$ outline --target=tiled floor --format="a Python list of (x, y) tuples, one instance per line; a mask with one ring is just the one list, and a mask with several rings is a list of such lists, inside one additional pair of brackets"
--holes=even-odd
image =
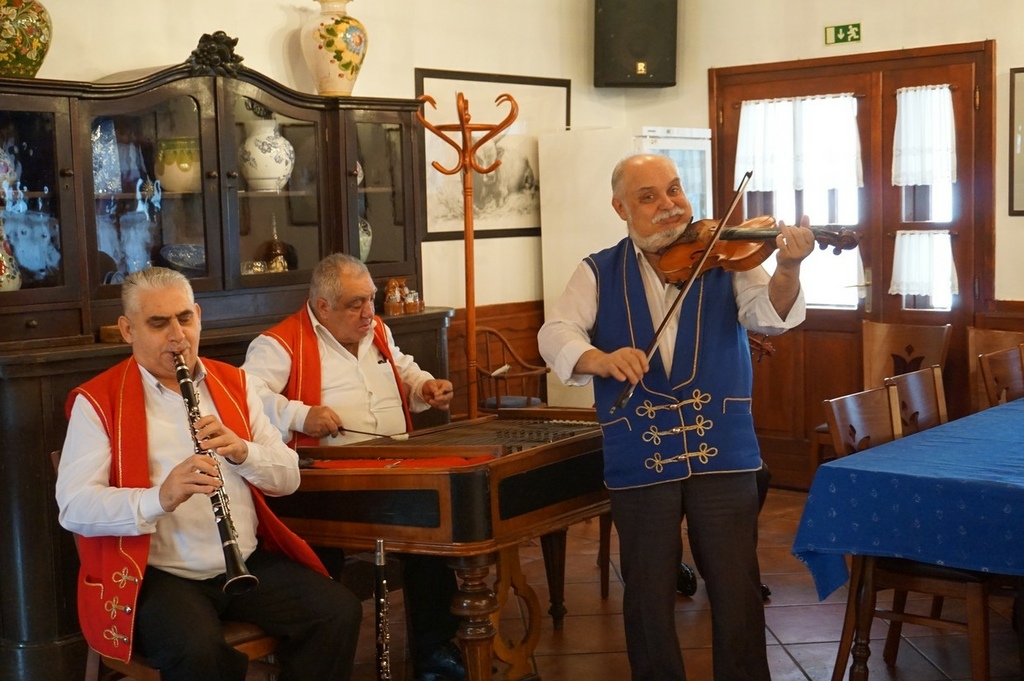
[[(846, 601), (845, 588), (819, 603), (808, 571), (789, 553), (806, 495), (799, 492), (772, 489), (762, 512), (759, 551), (763, 579), (773, 593), (766, 607), (766, 634), (773, 681), (824, 681), (831, 677)], [(621, 616), (622, 585), (617, 572), (617, 548), (613, 533), (611, 594), (607, 600), (600, 600), (599, 575), (595, 562), (598, 545), (597, 520), (576, 525), (569, 530), (566, 582), (567, 615), (562, 630), (553, 632), (550, 618), (545, 617), (534, 657), (535, 670), (544, 681), (628, 681), (629, 675)], [(885, 623), (876, 623), (869, 665), (871, 680), (934, 681), (970, 679), (965, 635), (907, 625), (895, 667), (887, 668), (880, 655), (885, 632)], [(677, 596), (677, 629), (689, 680), (711, 680), (710, 615), (703, 587), (692, 597)], [(992, 680), (999, 681), (1021, 680), (1016, 639), (1009, 623), (1009, 600), (994, 599), (991, 621)], [(391, 594), (391, 661), (395, 681), (412, 677), (404, 665), (404, 628), (400, 590)], [(372, 603), (367, 601), (354, 681), (375, 681), (373, 613)], [(521, 548), (521, 568), (547, 610), (547, 590), (539, 543), (531, 542)], [(508, 638), (520, 635), (523, 629), (517, 598), (503, 609), (501, 635)], [(962, 604), (948, 601), (946, 607), (951, 613)], [(506, 678), (502, 664), (494, 679)]]

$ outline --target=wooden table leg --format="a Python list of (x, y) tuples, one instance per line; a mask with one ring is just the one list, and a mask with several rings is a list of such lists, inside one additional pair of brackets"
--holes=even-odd
[(567, 534), (567, 528), (544, 535), (540, 538), (549, 592), (550, 607), (548, 611), (552, 618), (554, 630), (561, 630), (567, 609), (564, 604), (564, 588)]
[(876, 596), (874, 586), (874, 568), (876, 560), (875, 556), (864, 556), (860, 562), (861, 572), (858, 582), (856, 598), (857, 622), (852, 654), (853, 660), (849, 676), (850, 681), (868, 681), (867, 661), (870, 655), (869, 647), (871, 626), (873, 621), (876, 601)]
[(489, 681), (492, 677), (493, 642), (496, 632), (489, 616), (498, 610), (498, 604), (494, 593), (487, 582), (488, 568), (496, 562), (496, 554), (450, 558), (449, 562), (459, 580), (459, 589), (453, 598), (451, 612), (462, 619), (457, 634), (466, 668), (468, 681)]
[[(500, 551), (497, 567), (497, 577), (494, 587), (499, 609), (490, 616), (493, 624), (498, 633), (494, 640), (494, 651), (497, 658), (510, 665), (505, 675), (508, 681), (535, 681), (540, 679), (533, 666), (533, 654), (539, 641), (541, 616), (539, 599), (522, 572), (519, 556), (518, 546), (512, 545)], [(525, 631), (519, 640), (507, 639), (501, 633), (500, 616), (511, 591), (526, 604), (527, 621)]]

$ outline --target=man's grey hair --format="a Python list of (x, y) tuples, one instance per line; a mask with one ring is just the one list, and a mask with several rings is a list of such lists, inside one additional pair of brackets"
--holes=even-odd
[(357, 258), (343, 253), (333, 253), (322, 259), (315, 267), (312, 274), (309, 292), (309, 300), (311, 304), (315, 304), (316, 299), (324, 298), (333, 310), (337, 300), (345, 294), (341, 280), (343, 275), (354, 277), (365, 275), (369, 276), (369, 271), (365, 264)]
[(176, 287), (187, 293), (190, 304), (194, 304), (194, 293), (189, 280), (182, 273), (167, 268), (155, 266), (135, 271), (126, 276), (123, 282), (121, 292), (121, 300), (124, 313), (128, 315), (138, 312), (140, 308), (139, 298), (143, 291), (158, 291)]

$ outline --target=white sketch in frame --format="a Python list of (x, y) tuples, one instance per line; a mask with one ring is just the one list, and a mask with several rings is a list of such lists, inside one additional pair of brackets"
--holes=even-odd
[[(461, 91), (468, 102), (471, 121), (475, 124), (498, 124), (509, 112), (509, 104), (494, 104), (498, 96), (507, 93), (515, 99), (519, 109), (517, 118), (508, 129), (478, 150), (476, 163), (485, 168), (499, 158), (502, 162), (496, 170), (484, 175), (473, 172), (474, 230), (532, 228), (540, 225), (539, 195), (541, 176), (538, 160), (538, 136), (542, 134), (565, 129), (567, 98), (565, 88), (511, 83), (467, 81), (427, 78), (424, 82), (424, 92), (434, 97), (439, 108), (425, 107), (425, 115), (432, 123), (445, 125), (457, 121), (456, 96)], [(431, 167), (434, 160), (445, 168), (452, 168), (459, 162), (455, 149), (432, 133), (427, 132), (425, 139), (427, 224), (429, 232), (463, 231), (464, 225), (464, 197), (461, 173), (446, 175)], [(447, 133), (461, 145), (456, 133)]]

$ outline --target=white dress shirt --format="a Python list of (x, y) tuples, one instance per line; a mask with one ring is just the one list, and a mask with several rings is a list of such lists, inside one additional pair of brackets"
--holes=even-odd
[[(382, 435), (402, 434), (407, 431), (400, 393), (390, 365), (373, 343), (372, 331), (360, 340), (356, 357), (342, 346), (311, 312), (307, 303), (306, 312), (311, 319), (316, 336), (321, 365), (321, 405), (329, 407), (340, 416), (344, 428)], [(291, 358), (278, 341), (262, 334), (251, 342), (243, 367), (252, 380), (262, 399), (266, 413), (285, 439), (289, 439), (292, 431), (301, 432), (311, 406), (296, 400), (290, 400), (280, 393), (286, 388), (292, 367)], [(403, 354), (396, 345), (390, 329), (385, 326), (386, 337), (396, 366), (410, 397), (410, 409), (414, 412), (424, 411), (430, 407), (422, 397), (422, 385), (434, 376), (418, 367), (411, 355)], [(350, 432), (322, 438), (321, 445), (345, 445), (369, 439), (372, 435)]]
[[(565, 385), (576, 386), (584, 385), (592, 379), (591, 375), (573, 373), (580, 356), (593, 348), (589, 335), (595, 324), (598, 308), (596, 277), (591, 267), (583, 260), (571, 276), (563, 293), (552, 309), (538, 335), (540, 352), (554, 373)], [(747, 271), (734, 273), (733, 286), (741, 325), (752, 332), (776, 335), (803, 323), (805, 316), (805, 304), (802, 288), (785, 321), (780, 317), (769, 299), (768, 288), (769, 274), (759, 266)], [(634, 245), (653, 324), (656, 330), (680, 292), (675, 285), (667, 283)], [(673, 353), (678, 330), (680, 305), (669, 319), (659, 339), (658, 348), (667, 373), (671, 374)], [(696, 284), (688, 295), (695, 294)]]
[[(121, 536), (152, 535), (148, 564), (189, 579), (208, 579), (225, 572), (225, 561), (210, 499), (202, 495), (194, 495), (171, 512), (164, 511), (159, 500), (159, 488), (171, 469), (195, 452), (182, 393), (164, 387), (152, 374), (140, 367), (143, 381), (151, 488), (119, 488), (110, 486), (111, 445), (94, 406), (80, 394), (74, 402), (60, 462), (56, 488), (60, 524), (69, 531), (85, 536)], [(253, 441), (248, 443), (248, 457), (238, 466), (218, 457), (242, 556), (246, 558), (256, 549), (256, 514), (246, 479), (271, 497), (288, 494), (297, 489), (300, 478), (296, 453), (286, 446), (263, 412), (259, 397), (250, 381), (246, 395)], [(218, 414), (205, 383), (205, 372), (200, 361), (193, 378), (199, 397), (201, 414)]]

